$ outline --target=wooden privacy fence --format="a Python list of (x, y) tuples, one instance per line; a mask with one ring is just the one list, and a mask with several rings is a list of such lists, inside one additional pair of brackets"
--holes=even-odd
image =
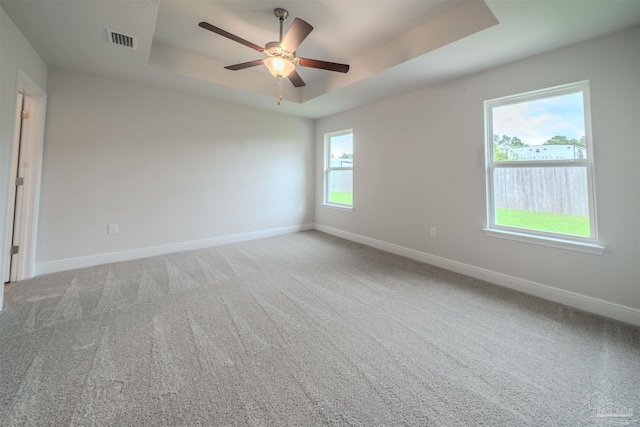
[(334, 170), (330, 172), (330, 180), (329, 187), (331, 191), (353, 193), (353, 170)]
[(539, 167), (537, 168), (495, 168), (494, 173), (494, 201), (497, 208), (587, 216), (589, 215), (587, 173), (585, 167)]

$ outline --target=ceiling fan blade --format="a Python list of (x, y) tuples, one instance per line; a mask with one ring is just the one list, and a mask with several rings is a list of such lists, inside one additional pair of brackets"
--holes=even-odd
[(311, 25), (304, 21), (296, 17), (285, 35), (282, 40), (280, 45), (282, 49), (292, 53), (296, 51), (298, 47), (302, 42), (309, 34), (313, 29)]
[(296, 63), (302, 66), (320, 69), (338, 72), (345, 73), (349, 72), (349, 65), (312, 59), (304, 58), (296, 58)]
[(212, 25), (206, 22), (200, 22), (198, 25), (202, 28), (206, 29), (229, 39), (244, 45), (260, 52), (264, 52), (264, 48), (241, 38), (230, 33), (226, 31)]
[(294, 87), (301, 87), (306, 85), (305, 83), (299, 75), (294, 69), (289, 75), (288, 77)]
[(248, 68), (260, 65), (262, 65), (264, 60), (260, 59), (261, 60), (256, 60), (238, 64), (223, 67), (226, 69), (234, 71)]

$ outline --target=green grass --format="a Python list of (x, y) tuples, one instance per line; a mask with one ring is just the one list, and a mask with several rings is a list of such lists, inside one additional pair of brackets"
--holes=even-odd
[(590, 236), (590, 230), (589, 217), (583, 216), (519, 210), (513, 210), (496, 208), (496, 222), (498, 225), (509, 226), (558, 233), (588, 237)]
[(353, 205), (353, 193), (341, 192), (331, 191), (329, 201), (331, 202), (347, 204)]

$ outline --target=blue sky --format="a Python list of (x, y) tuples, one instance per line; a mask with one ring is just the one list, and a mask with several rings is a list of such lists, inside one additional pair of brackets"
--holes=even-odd
[(331, 153), (335, 158), (339, 158), (344, 153), (353, 154), (353, 134), (345, 134), (347, 135), (335, 136), (331, 136)]
[(570, 139), (579, 139), (586, 134), (585, 127), (583, 103), (583, 93), (570, 94), (493, 108), (493, 133), (501, 136), (506, 135), (519, 138), (527, 145), (541, 145), (549, 139), (556, 135), (562, 135)]

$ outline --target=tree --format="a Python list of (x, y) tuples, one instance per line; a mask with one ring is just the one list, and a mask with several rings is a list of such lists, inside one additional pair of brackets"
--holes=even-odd
[(351, 153), (343, 153), (340, 158), (341, 159), (353, 159), (353, 154)]
[(569, 145), (577, 143), (577, 140), (573, 139), (574, 140), (569, 140), (566, 136), (558, 135), (557, 135), (546, 141), (543, 145)]
[(581, 137), (580, 140), (574, 139), (576, 138), (569, 139), (565, 136), (557, 135), (545, 142), (543, 145), (574, 145), (584, 147), (586, 147), (586, 140), (585, 136)]
[(494, 133), (494, 161), (504, 161), (517, 160), (517, 155), (513, 151), (514, 149), (529, 146), (517, 137), (510, 137), (506, 135), (502, 135), (502, 137)]

